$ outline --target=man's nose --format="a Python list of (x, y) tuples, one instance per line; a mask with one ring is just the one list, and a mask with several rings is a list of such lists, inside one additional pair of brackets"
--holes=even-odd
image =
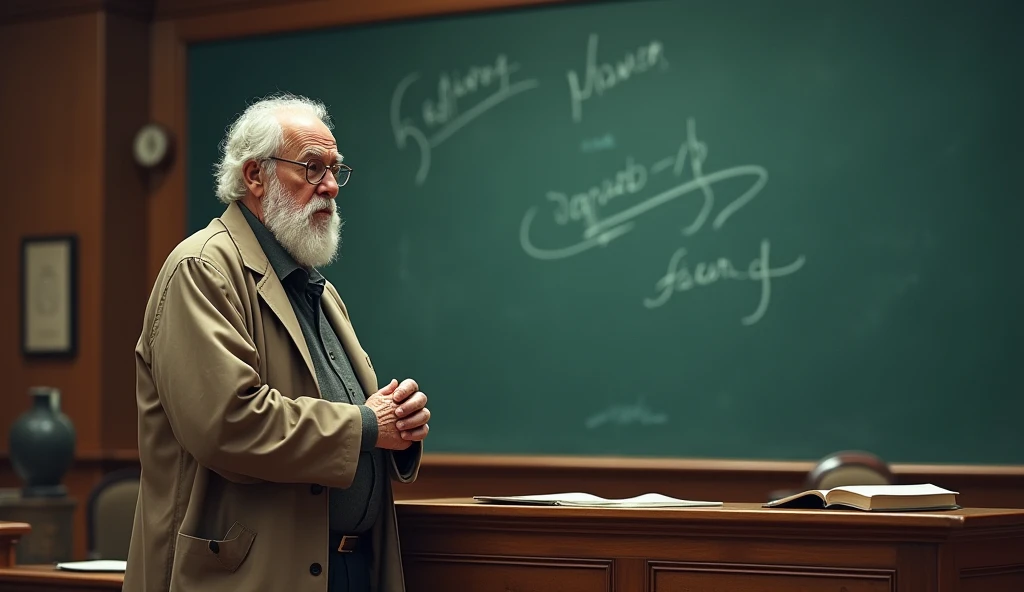
[(339, 186), (332, 172), (328, 170), (323, 178), (317, 188), (317, 194), (322, 197), (329, 199), (333, 199), (339, 194)]

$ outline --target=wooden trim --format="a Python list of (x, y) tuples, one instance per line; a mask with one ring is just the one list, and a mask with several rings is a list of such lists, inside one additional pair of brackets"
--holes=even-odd
[(157, 19), (177, 19), (207, 15), (220, 12), (237, 11), (255, 6), (278, 4), (284, 4), (290, 0), (157, 0), (154, 12)]
[[(497, 469), (504, 471), (526, 470), (569, 471), (615, 470), (626, 473), (645, 472), (676, 473), (681, 472), (707, 472), (725, 475), (746, 474), (785, 474), (803, 477), (814, 465), (815, 461), (754, 460), (699, 458), (679, 458), (614, 457), (519, 455), (487, 455), (444, 453), (430, 453), (424, 455), (424, 466), (435, 466), (466, 470), (478, 470)], [(1024, 479), (1024, 465), (962, 465), (897, 463), (891, 465), (895, 473), (906, 477), (917, 476), (951, 475), (1016, 479)]]
[[(131, 449), (119, 449), (117, 450), (88, 450), (76, 451), (73, 461), (74, 464), (89, 463), (108, 463), (108, 462), (137, 464), (139, 460), (139, 455), (137, 450)], [(5, 465), (10, 465), (10, 452), (5, 450), (0, 452), (0, 466)]]
[(190, 42), (228, 39), (238, 37), (320, 29), (339, 26), (433, 16), (516, 9), (558, 3), (568, 3), (569, 0), (392, 0), (388, 2), (365, 2), (329, 0), (311, 0), (301, 3), (250, 4), (225, 12), (210, 13), (199, 16), (185, 16), (174, 19), (184, 42)]
[(11, 22), (31, 20), (40, 20), (65, 17), (83, 13), (103, 11), (148, 20), (152, 14), (153, 9), (152, 4), (153, 0), (51, 0), (47, 1), (33, 0), (6, 0), (0, 4), (0, 24), (7, 24)]
[[(422, 467), (433, 474), (450, 476), (472, 474), (500, 473), (508, 475), (537, 477), (581, 473), (598, 473), (625, 480), (640, 476), (677, 477), (684, 475), (704, 475), (726, 480), (768, 477), (802, 480), (816, 463), (812, 461), (756, 460), (699, 458), (662, 458), (640, 457), (471, 454), (437, 452), (424, 454)], [(970, 465), (895, 463), (890, 466), (894, 474), (901, 480), (917, 480), (931, 478), (967, 478), (988, 483), (1024, 488), (1024, 465)], [(80, 450), (75, 457), (75, 462), (138, 462), (139, 454), (136, 449)], [(9, 462), (9, 452), (0, 451), (0, 462)]]
[(81, 462), (129, 462), (138, 463), (139, 457), (138, 451), (134, 449), (118, 449), (114, 450), (83, 451), (76, 456), (75, 460)]
[[(396, 6), (379, 8), (347, 0), (295, 2), (291, 0), (156, 0), (154, 15), (157, 20), (177, 20), (225, 17), (229, 20), (249, 10), (263, 11), (302, 12), (306, 14), (293, 15), (295, 22), (306, 23), (299, 25), (303, 30), (323, 26), (322, 17), (347, 19), (352, 14), (363, 14), (367, 11), (393, 13), (405, 16), (415, 16), (418, 9), (431, 14), (479, 10), (504, 9), (512, 5), (524, 5), (548, 2), (553, 0), (499, 0), (495, 1), (479, 0), (423, 0), (417, 1), (399, 0), (390, 2)], [(333, 26), (339, 22), (353, 22), (348, 20), (330, 22), (325, 26)]]
[[(736, 484), (779, 483), (798, 488), (815, 464), (811, 461), (769, 461), (761, 460), (619, 457), (466, 454), (456, 453), (426, 453), (424, 457), (418, 483), (457, 489), (460, 483), (472, 486), (494, 480), (517, 481), (526, 489), (554, 480), (614, 484), (628, 488), (639, 483), (665, 482), (688, 483), (707, 481), (726, 487)], [(932, 482), (949, 487), (951, 483), (967, 483), (965, 490), (1000, 489), (1017, 492), (1023, 505), (1013, 507), (1024, 507), (1024, 465), (961, 465), (894, 463), (890, 468), (900, 482)], [(136, 449), (78, 451), (74, 464), (136, 465), (140, 459)], [(428, 497), (455, 497), (474, 494), (464, 490)], [(10, 464), (9, 453), (0, 450), (0, 464)]]

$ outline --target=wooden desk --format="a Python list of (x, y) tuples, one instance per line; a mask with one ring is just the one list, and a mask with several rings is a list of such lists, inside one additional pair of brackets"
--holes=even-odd
[(16, 547), (32, 529), (29, 524), (16, 522), (0, 522), (0, 592), (95, 592), (99, 590), (121, 590), (124, 575), (119, 573), (88, 574), (59, 571), (52, 565), (16, 565)]
[(812, 511), (765, 509), (756, 504), (727, 504), (721, 508), (613, 510), (485, 505), (462, 499), (399, 501), (397, 505), (408, 592), (463, 590), (478, 592), (532, 591), (589, 592), (601, 591), (804, 592), (1017, 592), (1024, 591), (1024, 510), (972, 509), (934, 513), (872, 514), (856, 511)]
[(81, 573), (61, 571), (50, 565), (26, 565), (0, 568), (0, 592), (76, 592), (121, 591), (123, 582), (123, 573)]
[[(728, 504), (722, 508), (638, 510), (612, 510), (482, 505), (465, 499), (397, 501), (408, 592), (463, 590), (470, 592), (598, 592), (669, 592), (697, 590), (704, 592), (951, 592), (1019, 592), (1024, 590), (1024, 510), (973, 509), (936, 513), (871, 514), (853, 511), (766, 510), (755, 504)], [(121, 589), (122, 574), (81, 574), (58, 572), (51, 566), (0, 567), (0, 592), (77, 592)], [(5, 525), (0, 524), (1, 547)]]

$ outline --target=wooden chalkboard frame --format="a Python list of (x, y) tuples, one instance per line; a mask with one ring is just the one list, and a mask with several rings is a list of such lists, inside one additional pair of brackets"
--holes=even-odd
[[(187, 193), (186, 176), (188, 140), (187, 86), (189, 45), (257, 35), (288, 33), (356, 24), (376, 23), (404, 19), (499, 11), (548, 5), (589, 4), (599, 0), (395, 0), (385, 3), (341, 3), (331, 0), (316, 0), (287, 4), (282, 0), (263, 0), (255, 6), (235, 0), (218, 0), (211, 6), (192, 0), (161, 0), (156, 3), (156, 13), (151, 31), (150, 96), (150, 119), (167, 127), (180, 144), (182, 153), (178, 155), (171, 167), (153, 179), (147, 212), (147, 281), (154, 281), (165, 258), (187, 232)], [(488, 455), (464, 455), (468, 458), (483, 459)], [(537, 465), (544, 465), (543, 457), (537, 457)]]

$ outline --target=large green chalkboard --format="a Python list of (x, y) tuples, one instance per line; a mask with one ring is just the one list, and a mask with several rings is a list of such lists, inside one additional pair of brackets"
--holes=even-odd
[(866, 448), (897, 462), (1024, 463), (1024, 391), (1020, 369), (1024, 327), (1021, 261), (1024, 223), (1023, 9), (1018, 1), (958, 3), (814, 0), (704, 2), (681, 0), (579, 4), (315, 31), (195, 45), (188, 52), (188, 230), (202, 227), (223, 209), (213, 195), (211, 169), (225, 125), (253, 98), (283, 89), (326, 101), (337, 123), (336, 136), (354, 175), (339, 197), (345, 224), (341, 259), (324, 272), (341, 290), (381, 379), (415, 376), (432, 399), (432, 451), (812, 459), (840, 448)]

